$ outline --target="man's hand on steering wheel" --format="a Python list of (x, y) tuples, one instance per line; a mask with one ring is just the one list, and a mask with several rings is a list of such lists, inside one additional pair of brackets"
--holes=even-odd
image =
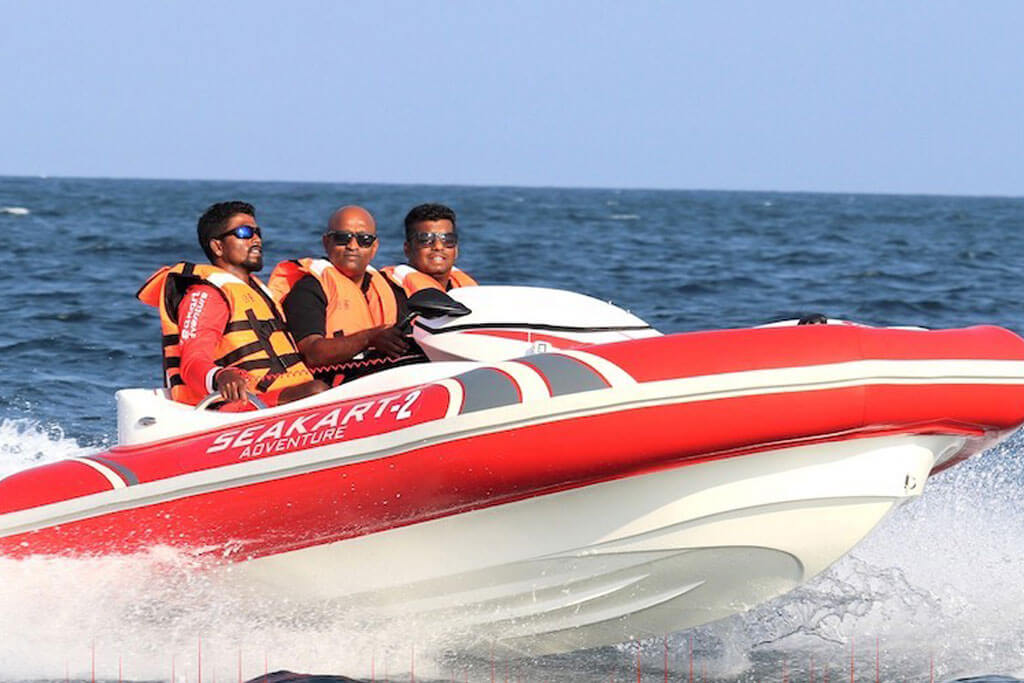
[(244, 371), (231, 368), (226, 368), (217, 372), (214, 381), (215, 388), (219, 391), (224, 400), (229, 403), (231, 402), (247, 400), (246, 395), (248, 391), (249, 381), (249, 375)]
[(409, 345), (398, 326), (381, 327), (370, 337), (368, 346), (377, 350), (392, 358), (396, 358), (405, 354), (409, 350)]

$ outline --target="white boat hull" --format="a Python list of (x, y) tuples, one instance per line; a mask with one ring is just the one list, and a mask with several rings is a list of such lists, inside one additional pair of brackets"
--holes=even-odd
[(742, 611), (798, 586), (836, 561), (872, 529), (894, 505), (919, 494), (932, 467), (963, 447), (962, 437), (917, 435), (867, 438), (798, 447), (714, 461), (602, 483), (263, 558), (230, 567), (233, 580), (257, 584), (273, 594), (288, 595), (297, 605), (336, 602), (365, 618), (401, 619), (415, 641), (520, 655), (537, 655), (640, 639), (702, 624)]

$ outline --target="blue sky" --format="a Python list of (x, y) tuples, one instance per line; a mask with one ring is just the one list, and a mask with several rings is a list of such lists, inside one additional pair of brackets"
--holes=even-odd
[(458, 2), (264, 2), (75, 2), (0, 0), (0, 174), (369, 182), (1024, 195), (1024, 3), (1016, 2)]

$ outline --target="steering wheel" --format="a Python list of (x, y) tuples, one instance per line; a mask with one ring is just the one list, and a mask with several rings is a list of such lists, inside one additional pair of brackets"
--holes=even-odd
[[(196, 411), (207, 410), (216, 410), (227, 403), (223, 398), (219, 392), (213, 392), (200, 401), (195, 407)], [(245, 401), (259, 409), (265, 409), (267, 406), (257, 395), (251, 392), (247, 392), (245, 396)]]

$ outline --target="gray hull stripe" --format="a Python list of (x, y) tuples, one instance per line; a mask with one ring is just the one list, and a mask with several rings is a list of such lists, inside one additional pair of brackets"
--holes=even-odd
[(520, 359), (516, 362), (531, 366), (546, 378), (551, 389), (552, 396), (556, 396), (608, 388), (610, 384), (594, 370), (575, 358), (558, 354), (536, 354)]
[(137, 476), (129, 469), (120, 463), (95, 455), (90, 455), (85, 457), (103, 465), (113, 470), (118, 473), (128, 486), (140, 484)]
[(521, 399), (518, 387), (508, 375), (492, 368), (478, 368), (454, 377), (464, 388), (464, 398), (460, 414), (468, 413), (508, 405), (520, 403)]

